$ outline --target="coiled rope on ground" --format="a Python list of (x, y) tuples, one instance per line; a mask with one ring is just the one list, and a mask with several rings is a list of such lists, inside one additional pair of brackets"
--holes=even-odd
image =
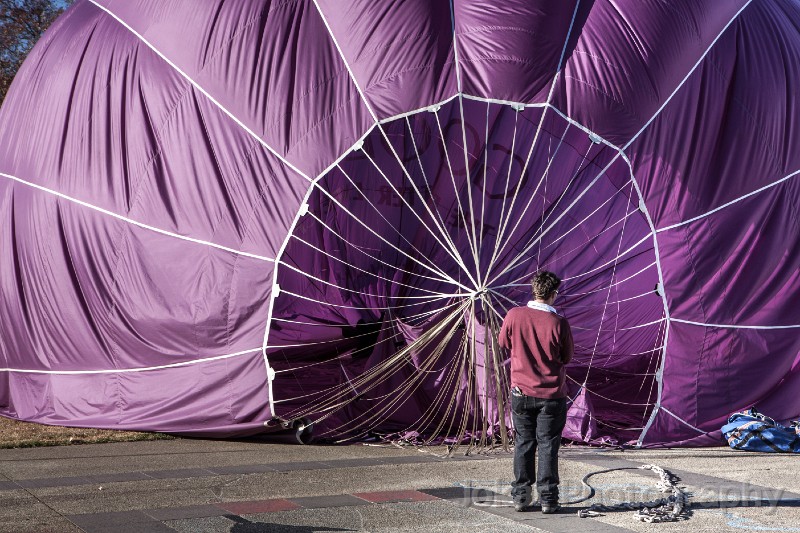
[[(637, 467), (625, 467), (606, 469), (592, 472), (586, 475), (581, 479), (581, 483), (589, 489), (589, 494), (578, 499), (564, 502), (564, 505), (573, 505), (589, 500), (595, 496), (596, 490), (587, 481), (593, 476), (614, 471), (629, 470), (650, 470), (657, 474), (660, 478), (656, 485), (657, 490), (663, 493), (671, 493), (667, 497), (645, 502), (623, 502), (618, 504), (608, 505), (596, 503), (584, 509), (577, 511), (577, 515), (582, 518), (601, 516), (602, 513), (620, 511), (634, 511), (633, 518), (642, 522), (650, 523), (673, 522), (687, 518), (687, 510), (689, 506), (689, 496), (677, 483), (681, 480), (669, 471), (659, 466), (652, 464), (647, 464)], [(514, 505), (511, 500), (477, 500), (474, 505), (488, 507), (505, 507)]]

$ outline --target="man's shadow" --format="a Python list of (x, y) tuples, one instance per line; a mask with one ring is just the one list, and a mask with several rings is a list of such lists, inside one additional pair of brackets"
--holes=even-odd
[(297, 526), (281, 524), (260, 522), (252, 522), (240, 516), (234, 515), (226, 515), (224, 517), (237, 523), (228, 531), (231, 533), (309, 533), (333, 531), (339, 532), (350, 531), (356, 531), (358, 530), (348, 529), (332, 528), (316, 526)]

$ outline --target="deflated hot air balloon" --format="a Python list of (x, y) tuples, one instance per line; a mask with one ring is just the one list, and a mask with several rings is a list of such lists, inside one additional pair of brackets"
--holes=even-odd
[(508, 354), (497, 346), (496, 333), (507, 309), (530, 300), (529, 278), (540, 269), (557, 272), (564, 280), (556, 306), (572, 324), (577, 354), (568, 368), (570, 411), (565, 437), (584, 442), (714, 445), (729, 413), (753, 405), (779, 420), (800, 416), (800, 308), (795, 303), (800, 273), (800, 4), (792, 0), (682, 1), (602, 0), (505, 2), (441, 1), (77, 0), (38, 43), (15, 80), (0, 115), (0, 415), (42, 423), (218, 436), (248, 435), (313, 420), (316, 436), (331, 440), (374, 438), (494, 444), (508, 438)]

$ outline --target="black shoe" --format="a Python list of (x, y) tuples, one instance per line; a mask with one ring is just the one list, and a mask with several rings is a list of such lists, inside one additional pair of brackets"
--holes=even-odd
[(530, 507), (532, 503), (532, 498), (530, 495), (522, 501), (514, 501), (514, 507), (517, 512), (521, 512), (524, 511)]
[(542, 514), (554, 514), (558, 512), (561, 508), (560, 504), (556, 502), (552, 503), (548, 503), (542, 502)]

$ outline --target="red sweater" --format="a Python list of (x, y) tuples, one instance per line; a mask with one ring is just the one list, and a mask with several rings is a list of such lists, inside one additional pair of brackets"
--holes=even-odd
[(572, 358), (574, 351), (573, 339), (569, 325), (566, 319), (554, 313), (528, 307), (517, 307), (510, 310), (504, 320), (499, 335), (499, 345), (511, 351), (511, 387), (517, 386), (525, 395), (548, 399), (561, 398), (566, 396), (565, 378), (565, 366)]

